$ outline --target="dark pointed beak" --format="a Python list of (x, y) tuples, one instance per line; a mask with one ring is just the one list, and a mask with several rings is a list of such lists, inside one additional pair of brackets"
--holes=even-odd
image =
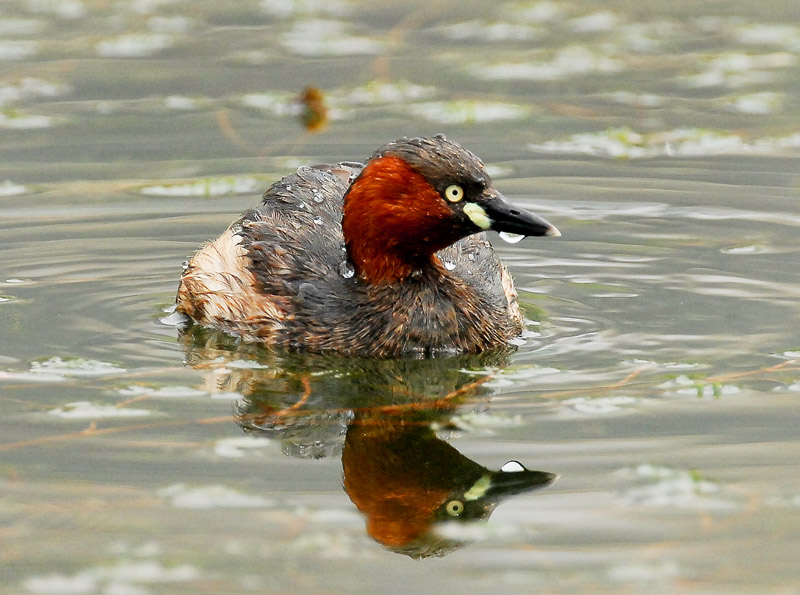
[(528, 236), (550, 236), (557, 237), (561, 235), (560, 231), (545, 219), (526, 210), (513, 206), (500, 194), (495, 192), (488, 201), (481, 204), (491, 223), (490, 229), (495, 231)]
[(489, 489), (486, 494), (488, 498), (495, 500), (545, 487), (553, 482), (558, 478), (557, 474), (541, 471), (526, 469), (514, 461), (514, 463), (519, 466), (519, 470), (493, 472)]

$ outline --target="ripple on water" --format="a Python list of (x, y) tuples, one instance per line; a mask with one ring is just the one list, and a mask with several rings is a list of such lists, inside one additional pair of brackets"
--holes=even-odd
[(719, 251), (724, 254), (735, 255), (746, 255), (763, 254), (771, 252), (769, 248), (763, 245), (754, 244), (752, 245), (740, 246), (722, 249)]

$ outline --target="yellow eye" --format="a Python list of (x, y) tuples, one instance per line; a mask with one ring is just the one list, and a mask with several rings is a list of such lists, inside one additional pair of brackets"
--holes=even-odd
[(464, 198), (464, 191), (462, 187), (454, 184), (447, 187), (444, 192), (445, 198), (449, 201), (454, 203), (458, 202)]
[(462, 513), (464, 509), (464, 504), (460, 501), (454, 500), (447, 503), (446, 508), (447, 513), (451, 516), (457, 517)]

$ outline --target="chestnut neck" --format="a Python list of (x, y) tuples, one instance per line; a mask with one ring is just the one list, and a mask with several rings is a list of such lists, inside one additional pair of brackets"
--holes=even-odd
[(436, 265), (435, 253), (463, 236), (453, 224), (453, 215), (433, 186), (400, 157), (386, 156), (373, 159), (366, 166), (345, 195), (342, 225), (346, 248), (358, 278), (367, 283), (390, 283), (402, 281), (415, 270)]

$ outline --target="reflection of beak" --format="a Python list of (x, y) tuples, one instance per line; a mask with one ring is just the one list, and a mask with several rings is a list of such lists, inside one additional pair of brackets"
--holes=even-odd
[(491, 482), (486, 492), (486, 496), (491, 499), (496, 500), (509, 496), (545, 487), (553, 482), (558, 478), (557, 474), (541, 471), (533, 470), (529, 470), (519, 465), (520, 470), (508, 471), (500, 471), (492, 473)]
[(560, 231), (546, 220), (526, 210), (512, 206), (500, 193), (494, 192), (490, 199), (481, 205), (490, 224), (488, 228), (495, 231), (530, 236), (552, 236), (556, 237), (561, 235)]

